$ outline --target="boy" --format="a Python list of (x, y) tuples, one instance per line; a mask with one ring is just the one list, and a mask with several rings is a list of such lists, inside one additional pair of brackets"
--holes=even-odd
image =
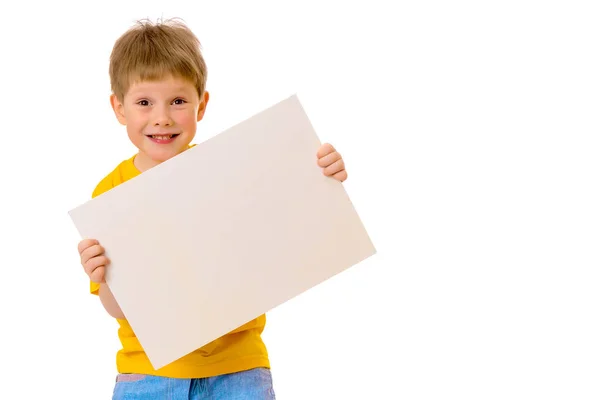
[[(126, 129), (130, 140), (138, 149), (137, 154), (121, 163), (97, 185), (91, 197), (97, 196), (188, 149), (195, 135), (197, 124), (203, 117), (210, 97), (205, 88), (207, 74), (198, 39), (184, 24), (171, 20), (160, 23), (141, 22), (127, 31), (116, 41), (111, 55), (109, 71), (112, 91), (110, 101), (117, 119)], [(153, 369), (145, 353), (104, 280), (105, 270), (110, 264), (100, 243), (93, 239), (84, 239), (78, 245), (82, 265), (90, 280), (90, 292), (98, 296), (109, 315), (116, 318), (120, 327), (118, 333), (123, 348), (117, 353), (117, 380), (113, 399), (258, 399), (275, 399), (273, 390), (267, 351), (261, 337), (265, 324), (265, 315), (261, 316), (197, 350), (158, 370)], [(316, 161), (326, 175), (343, 182), (347, 176), (342, 158), (330, 144), (324, 144), (316, 151)]]

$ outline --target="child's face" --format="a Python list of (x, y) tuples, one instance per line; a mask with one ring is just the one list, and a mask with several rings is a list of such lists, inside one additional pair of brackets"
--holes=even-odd
[(143, 81), (132, 84), (121, 103), (114, 94), (111, 98), (111, 104), (120, 123), (126, 126), (130, 140), (140, 150), (134, 162), (138, 168), (143, 171), (152, 167), (186, 150), (196, 134), (197, 122), (202, 119), (209, 97), (207, 92), (200, 98), (194, 85), (183, 79), (170, 77), (157, 81)]

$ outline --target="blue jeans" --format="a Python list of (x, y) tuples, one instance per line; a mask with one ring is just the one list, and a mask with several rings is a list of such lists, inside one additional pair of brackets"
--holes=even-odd
[(203, 399), (222, 400), (275, 400), (270, 369), (264, 368), (256, 368), (250, 370), (201, 379), (179, 379), (137, 374), (118, 374), (113, 396), (113, 400), (199, 400)]

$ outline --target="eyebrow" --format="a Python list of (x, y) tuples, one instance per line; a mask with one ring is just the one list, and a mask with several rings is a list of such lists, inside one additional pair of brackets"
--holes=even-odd
[[(131, 93), (132, 96), (145, 96), (150, 95), (155, 92), (153, 90), (145, 89), (136, 89), (138, 90), (133, 90)], [(188, 95), (190, 94), (190, 90), (188, 88), (184, 87), (178, 87), (168, 91), (170, 92), (174, 95), (184, 95), (182, 94)]]

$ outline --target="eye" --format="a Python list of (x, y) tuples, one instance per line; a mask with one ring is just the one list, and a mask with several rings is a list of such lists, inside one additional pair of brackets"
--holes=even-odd
[(141, 100), (137, 102), (137, 104), (143, 106), (147, 106), (149, 105), (149, 101), (147, 100)]
[(179, 105), (185, 104), (187, 102), (183, 99), (179, 98), (173, 101), (174, 104)]

